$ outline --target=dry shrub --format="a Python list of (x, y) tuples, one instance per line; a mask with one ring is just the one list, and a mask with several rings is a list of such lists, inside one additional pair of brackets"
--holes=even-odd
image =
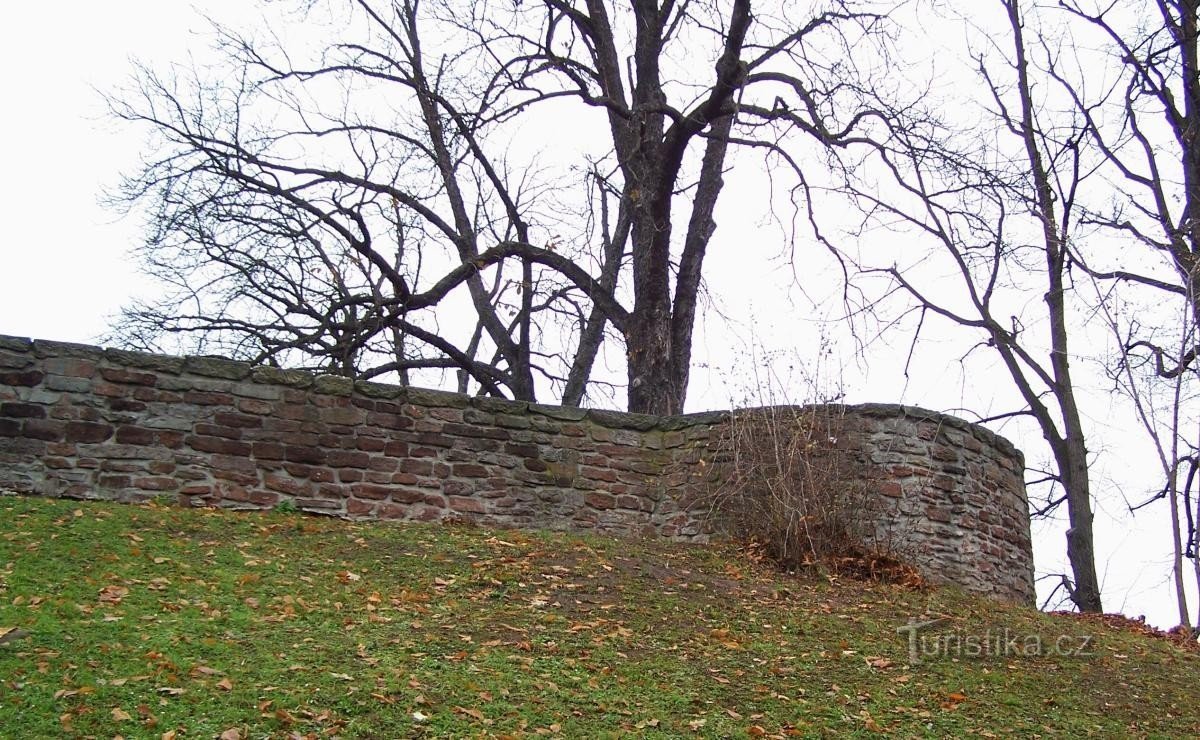
[(706, 485), (709, 508), (715, 528), (751, 544), (749, 548), (788, 570), (813, 567), (848, 576), (918, 585), (924, 581), (877, 529), (878, 515), (865, 514), (880, 504), (854, 470), (855, 463), (837, 443), (842, 411), (840, 406), (795, 407), (777, 406), (734, 412), (710, 442), (712, 474)]

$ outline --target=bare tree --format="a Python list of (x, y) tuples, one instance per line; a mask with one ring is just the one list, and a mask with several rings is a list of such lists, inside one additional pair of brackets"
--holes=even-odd
[[(792, 9), (751, 10), (751, 3), (548, 1), (537, 3), (333, 0), (298, 4), (300, 12), (327, 12), (340, 28), (312, 59), (280, 42), (218, 29), (227, 64), (212, 78), (142, 71), (137, 94), (119, 97), (113, 107), (120, 117), (147, 125), (158, 135), (153, 158), (125, 184), (124, 202), (150, 204), (153, 227), (144, 253), (147, 266), (177, 288), (165, 304), (138, 307), (127, 315), (134, 328), (194, 332), (207, 343), (217, 332), (246, 357), (283, 361), (288, 352), (358, 376), (453, 367), (481, 391), (532, 399), (546, 382), (569, 404), (585, 399), (595, 359), (611, 329), (625, 342), (628, 408), (649, 413), (678, 413), (686, 398), (698, 296), (731, 146), (775, 148), (772, 138), (787, 128), (827, 146), (851, 138), (862, 119), (850, 60), (856, 45), (876, 34), (884, 16), (863, 2), (840, 1), (800, 22)], [(587, 165), (556, 175), (508, 149), (526, 127), (547, 126), (548, 116), (572, 115), (582, 136), (604, 134), (581, 145)], [(463, 285), (469, 299), (450, 311)]]
[[(923, 245), (917, 258), (888, 252), (892, 265), (874, 263), (876, 250), (861, 249), (855, 258), (863, 278), (883, 278), (887, 295), (903, 299), (919, 317), (913, 347), (929, 324), (948, 322), (981, 337), (975, 348), (993, 352), (1007, 373), (1024, 406), (1012, 414), (1032, 417), (1049, 447), (1055, 468), (1047, 476), (1055, 485), (1042, 512), (1065, 503), (1069, 519), (1066, 547), (1072, 573), (1068, 594), (1080, 611), (1099, 612), (1102, 606), (1094, 552), (1092, 497), (1086, 438), (1072, 367), (1068, 242), (1076, 227), (1078, 191), (1091, 174), (1091, 165), (1078, 144), (1085, 134), (1084, 122), (1046, 110), (1035, 92), (1046, 74), (1034, 79), (1036, 53), (1041, 70), (1056, 63), (1037, 37), (1028, 38), (1017, 0), (997, 0), (1009, 33), (1002, 37), (989, 28), (991, 49), (977, 55), (977, 79), (989, 98), (983, 102), (985, 125), (964, 114), (970, 130), (952, 120), (959, 110), (944, 110), (939, 118), (919, 109), (889, 112), (890, 127), (874, 140), (856, 147), (871, 166), (849, 172), (839, 189), (858, 204), (870, 224), (901, 233)], [(1044, 296), (1040, 305), (1027, 299), (1035, 290)], [(855, 176), (869, 171), (871, 179)]]
[[(1078, 264), (1097, 278), (1134, 283), (1185, 298), (1200, 318), (1200, 34), (1200, 4), (1194, 0), (1142, 0), (1135, 3), (1106, 3), (1089, 7), (1077, 1), (1061, 3), (1065, 11), (1101, 34), (1103, 60), (1115, 73), (1115, 78), (1097, 92), (1083, 80), (1057, 76), (1086, 122), (1090, 140), (1104, 157), (1106, 173), (1113, 182), (1112, 202), (1107, 209), (1092, 207), (1087, 220), (1139, 245), (1163, 260), (1176, 274), (1167, 276), (1116, 255), (1114, 266), (1099, 266), (1093, 255), (1077, 253)], [(1196, 358), (1195, 348), (1186, 355), (1188, 364)]]
[[(1096, 280), (1098, 307), (1116, 342), (1117, 351), (1107, 368), (1117, 390), (1131, 401), (1139, 424), (1153, 446), (1164, 482), (1152, 496), (1129, 507), (1132, 513), (1163, 499), (1167, 503), (1170, 522), (1172, 549), (1172, 576), (1180, 625), (1191, 628), (1192, 623), (1185, 584), (1185, 558), (1193, 558), (1193, 570), (1200, 584), (1200, 563), (1197, 559), (1195, 521), (1189, 500), (1195, 480), (1197, 448), (1185, 449), (1197, 422), (1188, 413), (1193, 401), (1191, 386), (1195, 376), (1184, 357), (1171, 357), (1173, 368), (1164, 367), (1162, 350), (1147, 338), (1146, 327), (1134, 317), (1138, 303), (1123, 301), (1117, 283)], [(1196, 326), (1190, 308), (1181, 302), (1176, 303), (1182, 315), (1178, 335), (1186, 341), (1170, 343), (1185, 352), (1196, 343)], [(1145, 352), (1146, 347), (1154, 347), (1154, 352)]]
[[(1183, 580), (1183, 558), (1191, 558), (1200, 583), (1200, 561), (1195, 548), (1197, 517), (1189, 500), (1195, 480), (1196, 449), (1200, 449), (1192, 408), (1199, 346), (1195, 329), (1200, 311), (1200, 117), (1200, 4), (1192, 0), (1143, 0), (1133, 3), (1096, 3), (1073, 0), (1059, 4), (1059, 14), (1076, 23), (1076, 34), (1094, 33), (1090, 51), (1095, 66), (1108, 72), (1104, 77), (1086, 72), (1092, 65), (1081, 63), (1070, 76), (1067, 68), (1053, 69), (1055, 82), (1068, 94), (1089, 135), (1085, 143), (1096, 152), (1109, 187), (1103, 189), (1104, 197), (1090, 199), (1080, 220), (1120, 246), (1104, 249), (1085, 241), (1071, 245), (1071, 262), (1097, 282), (1100, 307), (1121, 351), (1109, 370), (1133, 405), (1140, 423), (1157, 452), (1164, 480), (1158, 494), (1145, 503), (1167, 500), (1174, 548), (1174, 579), (1181, 624), (1190, 624)], [(1143, 307), (1124, 317), (1114, 305)], [(1176, 321), (1178, 307), (1188, 315), (1187, 321)]]

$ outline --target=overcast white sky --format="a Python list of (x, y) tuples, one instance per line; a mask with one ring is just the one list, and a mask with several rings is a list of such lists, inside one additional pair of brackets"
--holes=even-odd
[[(143, 142), (105, 118), (100, 90), (111, 90), (129, 76), (131, 56), (159, 64), (204, 46), (193, 33), (206, 25), (184, 0), (114, 0), (104, 3), (70, 0), (64, 3), (0, 2), (0, 160), (6, 168), (0, 186), (0, 334), (94, 343), (108, 328), (108, 320), (133, 293), (148, 290), (126, 253), (139, 239), (138, 223), (101, 208), (100, 193), (136, 160)], [(1136, 437), (1126, 437), (1102, 400), (1089, 409), (1099, 431), (1094, 449), (1107, 448), (1112, 462), (1099, 469), (1097, 535), (1106, 606), (1170, 627), (1177, 620), (1167, 584), (1168, 538), (1157, 516), (1143, 515), (1132, 521), (1123, 513), (1119, 488), (1136, 500), (1155, 472)], [(785, 299), (785, 279), (775, 279), (776, 294), (763, 289), (776, 265), (745, 260), (746, 251), (714, 249), (706, 271), (736, 323), (731, 331), (713, 316), (698, 328), (697, 353), (713, 367), (697, 369), (691, 408), (720, 407), (739, 391), (737, 374), (747, 372), (749, 341), (813, 362), (815, 326), (810, 315), (798, 316)], [(868, 368), (846, 367), (849, 400), (909, 403), (944, 410), (966, 406), (983, 414), (993, 413), (1004, 379), (967, 372), (945, 358), (928, 362), (907, 381), (900, 372), (908, 346), (900, 339), (892, 349), (877, 346)], [(1037, 526), (1038, 571), (1062, 570), (1062, 528)], [(203, 10), (217, 18), (245, 18), (245, 2), (206, 0)], [(1037, 437), (1012, 427), (1001, 430), (1036, 458)], [(948, 336), (946, 358), (954, 358), (963, 344)], [(738, 192), (728, 192), (726, 214), (736, 213)], [(763, 254), (776, 250), (770, 245), (760, 245)]]

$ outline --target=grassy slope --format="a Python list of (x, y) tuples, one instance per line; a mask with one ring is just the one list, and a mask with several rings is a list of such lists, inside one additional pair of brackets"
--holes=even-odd
[[(0, 737), (250, 737), (302, 735), (357, 737), (693, 736), (956, 735), (1196, 735), (1200, 730), (1194, 690), (1200, 683), (1200, 657), (1162, 640), (1094, 623), (985, 602), (949, 589), (926, 591), (780, 577), (721, 550), (465, 527), (358, 524), (281, 514), (262, 515), (0, 497), (0, 630), (20, 626), (29, 636), (0, 645)], [(1008, 628), (1012, 634), (1097, 635), (1094, 656), (934, 658), (909, 666), (906, 643), (895, 627), (922, 615), (947, 617), (941, 629), (976, 634)]]

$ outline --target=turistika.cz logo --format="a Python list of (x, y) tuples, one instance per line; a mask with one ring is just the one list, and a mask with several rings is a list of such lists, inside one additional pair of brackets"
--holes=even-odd
[(911, 621), (897, 628), (897, 633), (906, 636), (910, 664), (917, 664), (926, 659), (948, 658), (952, 659), (1023, 658), (1055, 656), (1060, 657), (1087, 657), (1094, 654), (1094, 635), (1048, 635), (1012, 631), (1008, 628), (989, 628), (975, 632), (958, 629), (950, 630), (935, 630), (947, 620), (936, 619), (925, 621)]

